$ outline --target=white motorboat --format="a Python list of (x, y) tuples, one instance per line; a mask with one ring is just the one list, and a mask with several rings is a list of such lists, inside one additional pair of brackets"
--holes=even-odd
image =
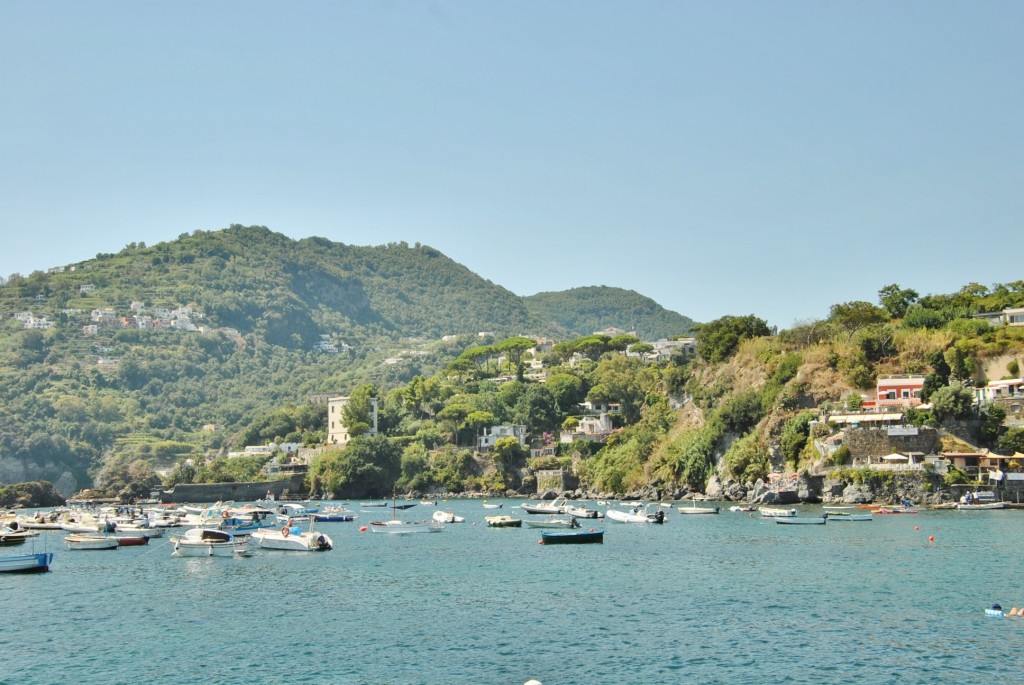
[(96, 533), (74, 533), (64, 538), (69, 550), (104, 550), (117, 549), (119, 545), (118, 538), (111, 536), (103, 535)]
[(544, 514), (546, 515), (566, 513), (567, 500), (563, 499), (554, 499), (549, 502), (545, 501), (524, 503), (520, 504), (519, 508), (523, 511), (530, 514)]
[(229, 532), (208, 528), (193, 528), (178, 536), (171, 536), (169, 539), (173, 547), (173, 555), (185, 557), (234, 556), (243, 556), (248, 555), (250, 548), (248, 540), (236, 537)]
[(461, 523), (465, 522), (465, 518), (461, 516), (456, 515), (451, 511), (437, 510), (432, 515), (432, 520), (442, 524), (457, 523)]
[(285, 551), (325, 551), (333, 549), (333, 542), (329, 536), (319, 532), (315, 532), (311, 529), (304, 532), (298, 526), (291, 524), (285, 524), (280, 530), (266, 528), (255, 531), (250, 536), (260, 548)]
[(712, 507), (703, 507), (705, 506), (698, 507), (695, 500), (690, 506), (680, 506), (676, 508), (680, 514), (688, 515), (717, 514), (721, 511), (719, 506)]
[(628, 511), (623, 511), (618, 509), (610, 508), (606, 510), (605, 519), (623, 523), (640, 523), (644, 524), (649, 523), (659, 524), (664, 523), (665, 517), (663, 512), (660, 507), (652, 513), (649, 506), (644, 508), (636, 507)]
[(572, 517), (588, 519), (595, 518), (599, 518), (600, 514), (598, 510), (586, 508), (584, 506), (568, 505), (565, 508), (564, 513)]

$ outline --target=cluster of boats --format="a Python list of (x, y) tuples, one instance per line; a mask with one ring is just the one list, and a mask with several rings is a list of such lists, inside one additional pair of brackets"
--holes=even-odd
[[(64, 542), (69, 550), (110, 550), (125, 546), (145, 545), (169, 529), (184, 529), (168, 536), (174, 555), (188, 557), (221, 556), (249, 556), (255, 548), (285, 551), (325, 551), (333, 549), (334, 541), (326, 534), (314, 529), (317, 522), (355, 521), (359, 514), (343, 505), (322, 506), (308, 502), (277, 502), (268, 494), (268, 498), (239, 506), (231, 502), (200, 506), (171, 508), (153, 507), (63, 508), (26, 516), (0, 516), (0, 547), (21, 545), (44, 529), (65, 531)], [(720, 514), (722, 507), (700, 505), (695, 501), (677, 506), (666, 502), (597, 502), (605, 507), (603, 511), (564, 498), (550, 501), (527, 501), (515, 507), (528, 516), (518, 517), (514, 512), (486, 515), (482, 519), (489, 528), (540, 528), (542, 544), (586, 544), (603, 542), (604, 531), (585, 526), (580, 522), (601, 520), (629, 524), (663, 524), (672, 508), (683, 516)], [(905, 501), (899, 505), (825, 505), (822, 515), (800, 516), (797, 508), (739, 505), (729, 506), (730, 511), (745, 512), (786, 525), (823, 525), (829, 522), (870, 522), (875, 515), (918, 513), (912, 502)], [(378, 517), (359, 530), (390, 534), (437, 533), (451, 524), (464, 523), (467, 519), (451, 510), (436, 509), (428, 519), (405, 520), (400, 513), (418, 505), (414, 500), (361, 502), (362, 514), (391, 508), (391, 518)], [(0, 572), (28, 572), (48, 570), (54, 555), (49, 552), (0, 556)], [(960, 501), (959, 509), (993, 509), (1005, 507), (1003, 502)], [(483, 501), (483, 509), (500, 509), (502, 504)], [(435, 507), (437, 500), (421, 500), (418, 504)]]

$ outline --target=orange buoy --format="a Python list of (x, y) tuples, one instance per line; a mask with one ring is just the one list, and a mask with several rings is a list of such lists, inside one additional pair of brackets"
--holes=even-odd
[(539, 539), (541, 540), (538, 540), (538, 544), (543, 545), (544, 543), (543, 539)]
[(915, 531), (918, 531), (919, 530), (919, 526), (915, 525), (914, 528)]
[(934, 542), (934, 539), (935, 541), (934, 535), (930, 535), (929, 538), (929, 542)]
[(359, 528), (360, 533), (361, 532), (365, 532), (367, 531), (367, 527), (365, 526), (363, 526)]

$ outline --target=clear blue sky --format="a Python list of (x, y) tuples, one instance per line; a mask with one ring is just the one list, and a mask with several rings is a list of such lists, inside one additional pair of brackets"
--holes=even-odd
[(197, 229), (259, 224), (294, 238), (317, 236), (360, 246), (402, 241), (429, 244), (484, 277), (521, 295), (595, 284), (630, 288), (698, 321), (753, 313), (780, 327), (827, 315), (832, 303), (876, 299), (878, 288), (893, 282), (926, 293), (951, 293), (970, 281), (990, 285), (1024, 278), (1019, 251), (1024, 199), (1024, 3), (1015, 1), (709, 2), (479, 2), (50, 1), (6, 0), (0, 4), (0, 276), (72, 263), (140, 241), (151, 245)]

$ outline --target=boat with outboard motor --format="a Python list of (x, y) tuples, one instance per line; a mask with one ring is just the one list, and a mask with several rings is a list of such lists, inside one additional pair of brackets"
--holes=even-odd
[(289, 520), (280, 530), (270, 529), (262, 529), (254, 532), (249, 536), (260, 548), (284, 551), (327, 551), (333, 549), (333, 542), (330, 537), (322, 533), (313, 531), (311, 521), (310, 530), (304, 531), (293, 522)]
[(605, 511), (605, 518), (614, 521), (624, 523), (644, 523), (663, 524), (665, 520), (664, 511), (658, 506), (655, 511), (651, 512), (651, 505), (647, 505), (643, 509), (638, 506), (628, 511), (622, 511), (618, 509), (610, 508)]

